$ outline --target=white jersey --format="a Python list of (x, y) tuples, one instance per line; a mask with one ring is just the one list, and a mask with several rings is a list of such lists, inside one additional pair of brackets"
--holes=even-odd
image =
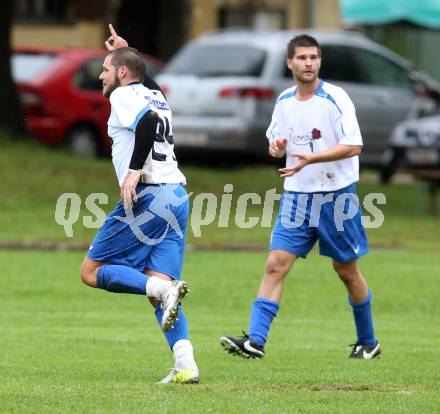
[(156, 112), (159, 116), (155, 140), (141, 172), (143, 180), (148, 183), (157, 184), (167, 183), (171, 184), (186, 183), (185, 177), (178, 168), (175, 156), (171, 120), (171, 111), (161, 91), (147, 89), (141, 82), (119, 87), (110, 94), (111, 112), (108, 122), (108, 134), (112, 141), (112, 158), (118, 180), (121, 186), (128, 171), (135, 144), (135, 132), (137, 124), (144, 114), (150, 110)]
[[(363, 145), (353, 103), (345, 91), (341, 88), (323, 81), (321, 81), (314, 96), (305, 101), (300, 101), (295, 98), (297, 86), (290, 88), (281, 93), (277, 100), (274, 110), (271, 123), (266, 134), (269, 141), (279, 138), (288, 138), (288, 144), (286, 150), (286, 167), (292, 166), (298, 160), (289, 154), (293, 152), (311, 153), (327, 150), (339, 144), (359, 146)], [(350, 158), (307, 165), (297, 173), (290, 177), (286, 177), (284, 183), (284, 190), (308, 193), (339, 190), (359, 180), (359, 164), (358, 155)]]

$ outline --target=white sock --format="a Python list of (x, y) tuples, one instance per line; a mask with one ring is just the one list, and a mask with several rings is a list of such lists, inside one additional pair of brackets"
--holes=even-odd
[(196, 364), (194, 358), (192, 345), (189, 340), (183, 339), (176, 342), (173, 347), (173, 352), (175, 360), (175, 368), (180, 369), (186, 369), (196, 367)]
[(171, 281), (169, 281), (162, 279), (158, 277), (149, 277), (149, 278), (146, 284), (146, 295), (149, 297), (153, 297), (159, 299), (161, 295), (163, 295), (166, 291), (171, 285)]

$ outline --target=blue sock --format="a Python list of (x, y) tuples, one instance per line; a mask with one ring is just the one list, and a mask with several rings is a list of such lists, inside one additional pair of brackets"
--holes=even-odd
[(146, 295), (146, 284), (149, 278), (148, 276), (141, 272), (124, 265), (118, 265), (104, 264), (98, 269), (97, 276), (97, 287), (111, 292), (120, 293), (129, 293), (133, 294)]
[(371, 303), (372, 293), (369, 288), (368, 298), (363, 302), (356, 304), (353, 303), (349, 296), (349, 302), (352, 307), (355, 324), (356, 328), (357, 336), (357, 342), (361, 344), (368, 345), (376, 345), (377, 341), (374, 335), (374, 331), (371, 308)]
[[(183, 339), (189, 340), (188, 327), (188, 323), (181, 306), (179, 306), (179, 319), (175, 322), (174, 327), (170, 330), (163, 333), (168, 343), (171, 350), (176, 342)], [(155, 313), (156, 318), (160, 326), (162, 320), (163, 312), (161, 308), (159, 303), (156, 308)]]
[(249, 335), (256, 344), (260, 346), (264, 346), (266, 342), (270, 327), (270, 326), (280, 307), (279, 303), (268, 299), (257, 297), (253, 303), (249, 327)]

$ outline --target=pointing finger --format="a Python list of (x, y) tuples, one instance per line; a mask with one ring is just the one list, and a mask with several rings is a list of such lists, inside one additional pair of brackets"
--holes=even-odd
[(113, 37), (117, 37), (118, 36), (113, 26), (111, 25), (113, 24), (109, 24), (109, 28), (110, 32)]

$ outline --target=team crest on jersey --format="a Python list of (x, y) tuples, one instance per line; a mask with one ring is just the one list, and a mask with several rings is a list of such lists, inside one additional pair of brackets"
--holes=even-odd
[(289, 128), (288, 139), (290, 143), (297, 145), (309, 145), (311, 152), (314, 152), (314, 141), (319, 139), (323, 136), (322, 135), (320, 130), (316, 128), (313, 128), (311, 132), (303, 135), (295, 134), (294, 128)]

